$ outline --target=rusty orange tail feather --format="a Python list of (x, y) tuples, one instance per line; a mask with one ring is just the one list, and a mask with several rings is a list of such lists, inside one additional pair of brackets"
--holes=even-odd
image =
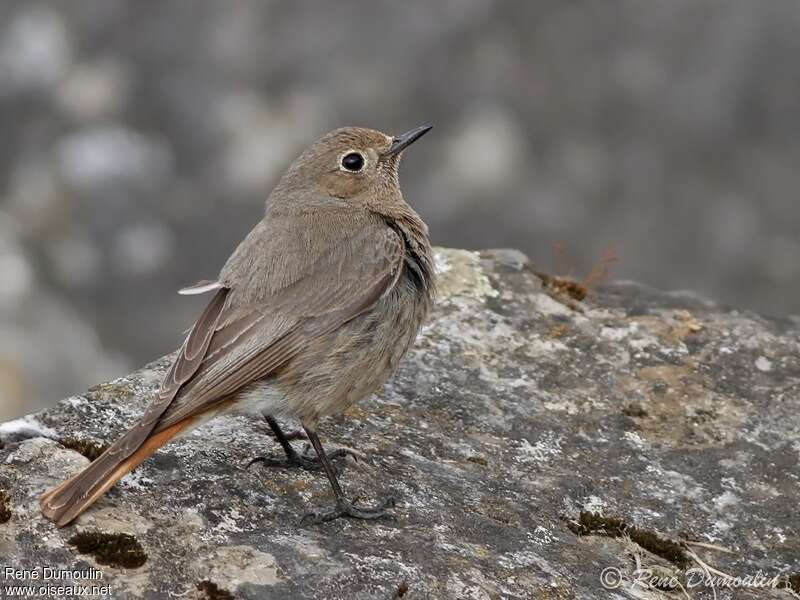
[(148, 437), (134, 453), (126, 457), (121, 457), (117, 465), (110, 468), (102, 463), (103, 455), (89, 465), (82, 471), (41, 496), (40, 503), (42, 513), (59, 527), (66, 526), (90, 506), (125, 475), (135, 468), (158, 449), (177, 435), (194, 424), (198, 418), (187, 418), (171, 426)]

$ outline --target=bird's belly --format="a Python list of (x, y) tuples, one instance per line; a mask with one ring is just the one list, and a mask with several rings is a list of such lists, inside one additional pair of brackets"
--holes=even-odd
[(413, 339), (412, 332), (403, 332), (391, 339), (387, 339), (388, 331), (361, 327), (359, 323), (353, 323), (311, 346), (277, 375), (254, 382), (238, 392), (234, 402), (224, 408), (222, 412), (230, 411), (291, 417), (312, 423), (321, 417), (342, 412), (355, 403), (376, 391), (393, 372)]
[(288, 410), (281, 411), (312, 424), (322, 416), (340, 413), (377, 390), (394, 371), (413, 342), (428, 307), (408, 298), (395, 295), (381, 300), (369, 311), (357, 317), (330, 334), (314, 340), (273, 379), (283, 394)]

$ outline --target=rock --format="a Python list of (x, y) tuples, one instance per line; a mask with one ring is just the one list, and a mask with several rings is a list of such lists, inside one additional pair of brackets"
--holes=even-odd
[(133, 183), (144, 187), (153, 186), (165, 179), (172, 169), (172, 155), (167, 143), (119, 125), (86, 127), (68, 135), (58, 142), (57, 155), (60, 173), (75, 189), (88, 194), (121, 183)]
[(62, 78), (71, 60), (71, 49), (65, 24), (56, 11), (44, 7), (20, 12), (3, 24), (0, 38), (0, 98), (40, 91), (47, 91)]
[[(614, 283), (590, 291), (578, 312), (546, 290), (522, 254), (508, 250), (483, 251), (437, 250), (441, 294), (435, 311), (397, 375), (379, 394), (320, 428), (327, 447), (354, 447), (363, 458), (342, 464), (344, 488), (352, 495), (370, 499), (390, 491), (397, 496), (396, 521), (360, 522), (342, 520), (316, 526), (298, 524), (305, 510), (332, 500), (323, 474), (245, 466), (253, 456), (281, 452), (261, 420), (238, 416), (217, 419), (159, 451), (69, 527), (59, 530), (38, 514), (38, 495), (88, 461), (79, 452), (110, 442), (139, 415), (156, 389), (169, 361), (168, 356), (126, 377), (99, 386), (27, 419), (23, 426), (0, 427), (0, 490), (7, 493), (8, 521), (0, 526), (0, 551), (5, 565), (18, 569), (60, 568), (81, 571), (83, 584), (110, 585), (114, 598), (210, 597), (320, 599), (676, 598), (678, 593), (630, 586), (636, 563), (686, 583), (702, 562), (726, 574), (753, 577), (759, 572), (785, 586), (798, 581), (800, 542), (797, 532), (800, 336), (797, 321), (782, 321), (724, 308), (690, 293), (666, 293), (632, 283)], [(618, 568), (625, 579), (618, 590), (604, 590), (599, 575), (607, 568)], [(737, 597), (789, 597), (787, 590), (736, 590)], [(114, 560), (127, 547), (137, 560)]]

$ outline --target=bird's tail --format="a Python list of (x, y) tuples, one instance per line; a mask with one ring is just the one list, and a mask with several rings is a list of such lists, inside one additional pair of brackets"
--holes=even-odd
[[(159, 448), (180, 433), (193, 425), (196, 419), (189, 418), (148, 436), (137, 446), (133, 437), (137, 435), (135, 428), (129, 431), (82, 471), (41, 496), (40, 503), (43, 514), (59, 527), (67, 525), (91, 505), (126, 474), (136, 467)], [(133, 452), (121, 450), (132, 447), (136, 448)]]

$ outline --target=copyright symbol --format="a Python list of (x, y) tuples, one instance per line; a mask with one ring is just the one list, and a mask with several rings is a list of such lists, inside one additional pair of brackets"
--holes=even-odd
[(600, 580), (601, 584), (604, 588), (609, 590), (616, 589), (621, 585), (622, 577), (620, 569), (613, 567), (605, 567), (600, 574)]

